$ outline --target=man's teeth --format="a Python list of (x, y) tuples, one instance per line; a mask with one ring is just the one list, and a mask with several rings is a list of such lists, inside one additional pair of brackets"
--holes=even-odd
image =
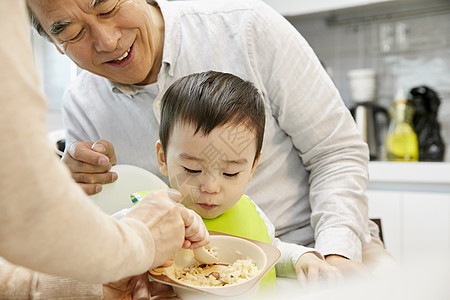
[(127, 57), (130, 51), (130, 49), (127, 49), (129, 50), (122, 55), (122, 56), (114, 60), (117, 61), (121, 61)]

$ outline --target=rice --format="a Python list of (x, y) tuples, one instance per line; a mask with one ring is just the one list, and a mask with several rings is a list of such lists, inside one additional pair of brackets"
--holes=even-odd
[(258, 274), (259, 270), (255, 262), (249, 259), (240, 259), (229, 265), (214, 264), (208, 265), (195, 265), (185, 268), (174, 268), (173, 271), (174, 272), (173, 276), (176, 280), (189, 285), (205, 287), (219, 287), (231, 285), (235, 285), (248, 280)]

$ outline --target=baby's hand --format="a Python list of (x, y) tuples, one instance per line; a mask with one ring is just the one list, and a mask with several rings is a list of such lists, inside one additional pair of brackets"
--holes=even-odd
[(359, 278), (371, 278), (372, 275), (366, 266), (360, 262), (353, 261), (339, 255), (328, 255), (326, 258), (326, 262), (330, 265), (335, 267), (342, 273), (345, 278), (351, 276)]
[(314, 288), (318, 285), (319, 279), (322, 281), (326, 281), (329, 283), (335, 283), (342, 280), (342, 275), (340, 271), (335, 267), (330, 265), (324, 260), (320, 258), (312, 252), (307, 252), (300, 256), (295, 266), (296, 274), (301, 286), (304, 287)]

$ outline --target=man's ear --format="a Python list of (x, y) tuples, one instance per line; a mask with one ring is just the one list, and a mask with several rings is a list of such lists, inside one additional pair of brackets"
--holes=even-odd
[(159, 139), (156, 143), (155, 148), (156, 146), (156, 153), (157, 159), (160, 169), (161, 174), (165, 175), (166, 177), (168, 174), (168, 172), (167, 163), (164, 151), (160, 140)]
[(251, 180), (254, 172), (261, 156), (261, 151), (255, 159), (252, 167), (252, 168), (250, 176), (249, 181)]

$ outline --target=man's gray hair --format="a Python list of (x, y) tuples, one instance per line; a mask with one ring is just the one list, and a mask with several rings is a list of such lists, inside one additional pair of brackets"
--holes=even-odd
[(27, 7), (29, 15), (30, 22), (33, 27), (37, 32), (40, 35), (45, 38), (49, 41), (52, 42), (51, 38), (48, 35), (45, 31), (36, 17), (31, 9), (27, 3)]

